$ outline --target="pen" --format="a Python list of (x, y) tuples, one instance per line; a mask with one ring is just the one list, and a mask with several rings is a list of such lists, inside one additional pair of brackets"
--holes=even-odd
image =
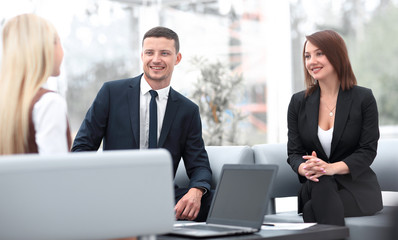
[(274, 224), (268, 223), (264, 223), (261, 225), (268, 226), (276, 226)]

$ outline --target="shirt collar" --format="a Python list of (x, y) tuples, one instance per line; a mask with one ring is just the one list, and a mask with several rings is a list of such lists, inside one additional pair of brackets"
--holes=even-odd
[(41, 87), (45, 89), (50, 89), (48, 82), (46, 81), (47, 82), (43, 83)]
[[(152, 89), (145, 79), (144, 76), (145, 75), (142, 75), (140, 83), (141, 94), (144, 95), (148, 93), (149, 95), (149, 91), (152, 90)], [(159, 99), (163, 99), (163, 98), (167, 99), (169, 94), (170, 89), (170, 85), (166, 87), (155, 91), (158, 93)]]
[(42, 87), (40, 88), (44, 88), (44, 89), (56, 92), (58, 92), (58, 91), (57, 87), (54, 87), (54, 85), (49, 83), (49, 80), (48, 80), (40, 86)]

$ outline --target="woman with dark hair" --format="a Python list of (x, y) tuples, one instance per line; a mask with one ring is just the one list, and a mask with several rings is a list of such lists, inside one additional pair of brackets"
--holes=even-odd
[(350, 63), (345, 43), (339, 34), (330, 30), (325, 30), (307, 36), (303, 52), (303, 59), (305, 74), (306, 90), (293, 95), (288, 110), (288, 162), (297, 174), (302, 186), (299, 195), (299, 213), (303, 213), (304, 222), (315, 222), (323, 224), (345, 225), (344, 217), (372, 215), (382, 209), (382, 203), (381, 190), (376, 176), (370, 167), (376, 155), (379, 136), (377, 104), (371, 90), (366, 88), (357, 86), (357, 82)]

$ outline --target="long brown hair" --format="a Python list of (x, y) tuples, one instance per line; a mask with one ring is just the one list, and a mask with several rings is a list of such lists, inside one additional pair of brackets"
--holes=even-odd
[(346, 45), (342, 37), (336, 32), (332, 30), (325, 30), (323, 31), (316, 32), (310, 35), (306, 36), (306, 40), (304, 44), (303, 53), (303, 60), (305, 76), (305, 81), (307, 89), (306, 92), (306, 96), (310, 95), (318, 86), (318, 82), (309, 74), (306, 68), (305, 57), (305, 48), (308, 41), (320, 49), (325, 55), (335, 70), (338, 76), (342, 90), (346, 90), (350, 89), (358, 83), (352, 69), (347, 50)]

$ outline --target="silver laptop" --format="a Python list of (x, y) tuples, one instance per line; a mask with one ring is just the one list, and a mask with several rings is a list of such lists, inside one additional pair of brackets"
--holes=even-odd
[(254, 233), (260, 230), (268, 205), (271, 190), (277, 171), (277, 165), (247, 165), (227, 164), (222, 167), (222, 173), (211, 206), (206, 223), (201, 223), (187, 222), (182, 223), (176, 222), (172, 231), (170, 234), (194, 237), (210, 237)]
[(174, 221), (174, 196), (172, 163), (170, 154), (165, 150), (129, 150), (76, 153), (43, 156), (37, 155), (24, 155), (4, 156), (0, 157), (0, 239), (40, 240), (106, 239), (163, 234), (168, 232), (172, 229)]

